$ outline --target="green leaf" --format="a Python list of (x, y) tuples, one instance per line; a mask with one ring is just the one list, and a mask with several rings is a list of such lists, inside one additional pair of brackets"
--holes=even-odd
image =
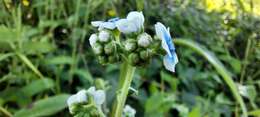
[(189, 113), (188, 117), (201, 117), (200, 112), (200, 108), (199, 107), (195, 107), (195, 109), (194, 107), (190, 113)]
[(178, 83), (179, 85), (179, 80), (176, 79), (171, 75), (164, 72), (161, 72), (160, 75), (162, 79), (169, 83), (171, 87), (173, 92), (176, 92), (177, 91)]
[(16, 34), (14, 30), (7, 28), (3, 26), (0, 26), (0, 43), (11, 43), (15, 41), (16, 41)]
[(56, 56), (56, 57), (45, 59), (44, 62), (46, 65), (53, 65), (68, 64), (72, 64), (73, 62), (73, 58), (68, 56)]
[(43, 78), (43, 75), (41, 73), (32, 63), (26, 56), (20, 53), (16, 53), (16, 54), (29, 68), (37, 75), (41, 78)]
[(89, 83), (93, 83), (93, 78), (89, 71), (86, 69), (85, 70), (81, 69), (76, 69), (75, 72), (75, 74), (81, 76), (80, 78), (82, 82), (84, 82), (88, 81)]
[(48, 78), (44, 78), (46, 79), (41, 79), (34, 81), (31, 83), (22, 88), (21, 91), (26, 95), (30, 97), (36, 94), (45, 90), (53, 88), (55, 84), (53, 80)]
[(66, 106), (66, 101), (69, 96), (70, 95), (64, 94), (59, 95), (55, 96), (40, 100), (34, 103), (31, 108), (29, 108), (23, 109), (15, 113), (14, 117), (36, 117), (49, 116), (54, 114), (64, 109), (67, 105)]
[(232, 78), (231, 75), (221, 62), (216, 58), (214, 54), (207, 50), (202, 48), (201, 45), (197, 44), (197, 43), (190, 40), (184, 39), (175, 39), (174, 42), (177, 45), (185, 46), (190, 48), (199, 54), (200, 54), (205, 58), (213, 65), (217, 72), (221, 75), (223, 79), (229, 87), (233, 95), (237, 101), (240, 105), (240, 108), (241, 106), (243, 112), (243, 116), (247, 117), (247, 110), (244, 102), (241, 96), (240, 95), (238, 90), (235, 84), (235, 83)]
[(1, 61), (9, 57), (14, 55), (14, 53), (7, 53), (5, 54), (0, 54), (0, 61)]
[(47, 42), (38, 42), (35, 41), (31, 42), (25, 42), (23, 45), (23, 47), (24, 53), (29, 54), (34, 54), (45, 53), (50, 52), (54, 50), (54, 47), (51, 43)]
[(251, 116), (260, 116), (260, 109), (252, 111), (250, 111), (249, 114)]

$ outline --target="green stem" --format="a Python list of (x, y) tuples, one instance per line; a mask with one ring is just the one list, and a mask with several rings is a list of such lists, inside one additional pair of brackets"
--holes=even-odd
[(114, 101), (113, 108), (112, 112), (111, 117), (122, 117), (122, 114), (125, 103), (128, 93), (128, 91), (130, 87), (135, 70), (135, 67), (134, 67), (128, 63), (127, 62), (123, 62), (125, 63), (122, 63), (122, 65), (120, 69), (120, 79), (116, 97), (116, 100)]

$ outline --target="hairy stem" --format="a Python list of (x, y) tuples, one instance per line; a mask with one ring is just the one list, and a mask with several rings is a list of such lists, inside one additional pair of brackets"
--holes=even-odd
[(116, 98), (113, 105), (113, 109), (111, 115), (111, 117), (122, 117), (122, 114), (125, 103), (128, 93), (128, 91), (130, 87), (135, 70), (135, 67), (131, 66), (129, 63), (125, 62), (123, 63), (122, 64), (120, 70), (120, 76), (118, 88)]

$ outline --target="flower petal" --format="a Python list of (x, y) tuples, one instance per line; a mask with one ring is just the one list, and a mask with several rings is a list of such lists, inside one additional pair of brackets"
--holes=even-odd
[(87, 94), (86, 96), (87, 91), (85, 90), (81, 90), (76, 94), (77, 98), (77, 101), (78, 103), (87, 102)]
[(99, 27), (103, 22), (104, 21), (93, 21), (92, 20), (91, 25), (95, 27)]
[(97, 90), (93, 95), (95, 103), (98, 105), (100, 105), (104, 103), (105, 101), (106, 95), (105, 97), (105, 92), (102, 90)]
[(116, 22), (116, 26), (120, 32), (127, 34), (134, 32), (137, 32), (138, 30), (138, 29), (134, 23), (135, 22), (132, 22), (126, 19), (120, 19), (120, 20)]
[(111, 22), (103, 22), (100, 26), (100, 28), (111, 29), (112, 30), (116, 28), (116, 27), (115, 23)]
[(143, 15), (142, 12), (134, 11), (133, 11), (129, 13), (128, 14), (126, 19), (132, 22), (134, 22), (134, 23), (138, 29), (139, 30), (143, 27), (144, 21), (145, 20)]
[(163, 59), (163, 62), (166, 69), (172, 72), (175, 72), (175, 67), (178, 62), (178, 59), (176, 53), (175, 54), (174, 52), (173, 57), (168, 56), (170, 55), (165, 55)]
[(167, 43), (167, 38), (170, 36), (166, 36), (169, 34), (165, 26), (159, 22), (156, 23), (158, 24), (155, 24), (156, 35), (162, 40), (162, 45), (163, 49), (167, 52), (167, 54), (171, 56), (171, 53)]

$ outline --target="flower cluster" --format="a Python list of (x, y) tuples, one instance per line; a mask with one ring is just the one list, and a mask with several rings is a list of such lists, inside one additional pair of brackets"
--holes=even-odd
[[(175, 72), (175, 65), (177, 64), (178, 60), (169, 30), (162, 23), (158, 22), (155, 26), (156, 38), (154, 38), (144, 31), (144, 23), (145, 19), (142, 13), (143, 12), (133, 11), (128, 14), (126, 18), (114, 18), (107, 21), (95, 21), (91, 22), (92, 26), (97, 27), (99, 32), (91, 35), (89, 39), (90, 44), (94, 52), (98, 57), (99, 62), (103, 64), (124, 61), (128, 62), (134, 66), (139, 66), (146, 65), (154, 55), (163, 54), (167, 53), (163, 59), (163, 63), (166, 69), (172, 72)], [(160, 50), (165, 50), (165, 53), (160, 53)]]
[(81, 90), (77, 93), (73, 95), (72, 95), (67, 99), (67, 103), (69, 108), (70, 113), (75, 116), (91, 116), (100, 117), (104, 117), (104, 115), (102, 111), (101, 106), (105, 101), (105, 94), (104, 90), (96, 90), (96, 88), (95, 87), (91, 87), (87, 90)]

